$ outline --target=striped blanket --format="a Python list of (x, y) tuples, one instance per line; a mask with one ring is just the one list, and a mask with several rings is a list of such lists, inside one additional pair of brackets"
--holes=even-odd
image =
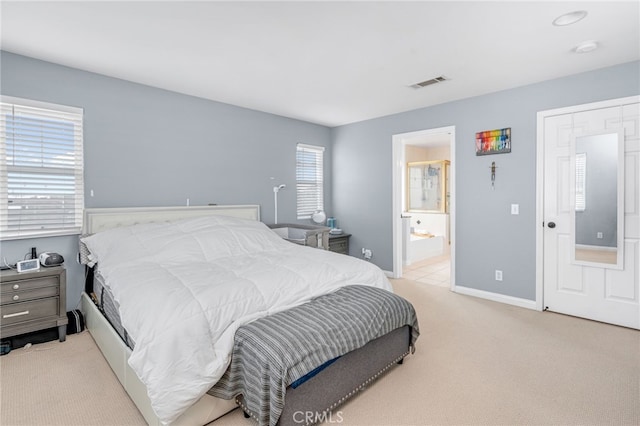
[(315, 299), (309, 303), (262, 318), (239, 328), (236, 333), (231, 363), (222, 378), (208, 393), (217, 397), (230, 399), (242, 394), (247, 408), (260, 424), (274, 426), (277, 422), (284, 407), (286, 387), (326, 362), (363, 346), (368, 342), (405, 325), (411, 326), (411, 349), (419, 335), (418, 323), (413, 306), (406, 300), (386, 290), (367, 286), (351, 285)]

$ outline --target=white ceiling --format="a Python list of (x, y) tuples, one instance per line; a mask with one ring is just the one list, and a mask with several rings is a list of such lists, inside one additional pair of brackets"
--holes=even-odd
[[(144, 84), (328, 126), (337, 126), (640, 59), (640, 1), (558, 1), (542, 2), (504, 1), (322, 2), (318, 1), (292, 2), (140, 1), (136, 2), (54, 1), (1, 1), (1, 46), (3, 50)], [(558, 15), (577, 10), (587, 10), (589, 16), (574, 25), (558, 28), (551, 23)], [(586, 40), (597, 40), (601, 48), (588, 54), (574, 54), (571, 49)], [(442, 74), (452, 80), (417, 90), (407, 86)]]

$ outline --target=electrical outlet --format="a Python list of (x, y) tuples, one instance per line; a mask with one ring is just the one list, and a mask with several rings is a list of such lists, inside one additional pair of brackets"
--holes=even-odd
[(495, 270), (495, 280), (498, 281), (502, 281), (503, 279), (503, 272), (500, 270)]
[(511, 204), (511, 214), (514, 215), (519, 215), (519, 204)]
[(597, 232), (597, 239), (603, 239), (603, 232)]

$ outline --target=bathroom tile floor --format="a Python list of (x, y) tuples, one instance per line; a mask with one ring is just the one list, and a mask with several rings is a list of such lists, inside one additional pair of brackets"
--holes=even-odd
[(445, 253), (445, 254), (428, 258), (403, 267), (403, 278), (408, 279), (427, 284), (445, 287), (450, 287), (450, 257), (449, 253)]

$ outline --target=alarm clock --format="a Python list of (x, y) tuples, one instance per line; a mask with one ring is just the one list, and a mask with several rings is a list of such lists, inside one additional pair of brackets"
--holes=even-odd
[(49, 267), (61, 265), (64, 261), (63, 256), (57, 253), (53, 252), (40, 253), (39, 260), (43, 267)]
[(16, 264), (17, 271), (20, 272), (25, 272), (39, 270), (40, 266), (40, 263), (38, 259), (31, 259), (27, 260), (19, 261)]

